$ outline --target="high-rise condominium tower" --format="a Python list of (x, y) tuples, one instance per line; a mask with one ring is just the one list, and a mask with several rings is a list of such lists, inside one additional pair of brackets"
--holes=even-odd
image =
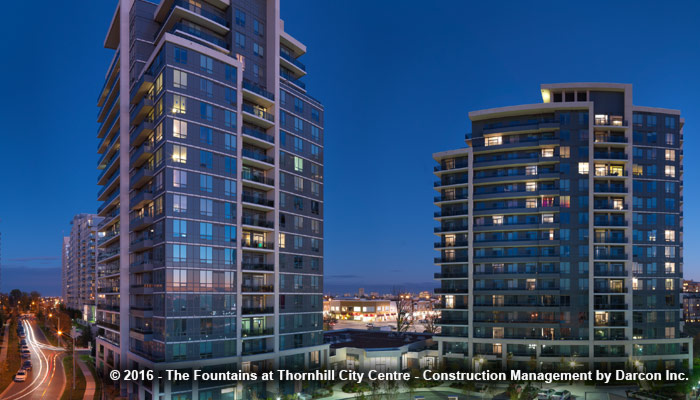
[[(120, 0), (103, 44), (115, 51), (98, 98), (99, 201), (99, 215), (106, 219), (100, 224), (97, 363), (99, 369), (196, 369), (259, 372), (278, 368), (308, 370), (319, 368), (325, 363), (328, 348), (322, 337), (323, 213), (323, 106), (307, 94), (302, 78), (307, 68), (298, 59), (307, 48), (283, 30), (279, 0), (162, 0), (156, 4), (140, 0)], [(301, 382), (213, 383), (161, 382), (143, 385), (122, 385), (122, 391), (144, 398), (221, 398), (269, 397), (269, 392), (286, 393), (302, 391)]]
[(681, 337), (679, 292), (682, 275), (683, 190), (682, 169), (683, 120), (679, 111), (633, 105), (632, 85), (599, 83), (542, 84), (542, 103), (499, 108), (471, 112), (472, 133), (465, 138), (468, 147), (434, 154), (438, 211), (437, 242), (440, 288), (436, 290), (443, 298), (439, 351), (442, 362), (462, 362), (475, 369), (511, 368), (552, 370), (564, 368), (633, 369), (684, 368), (692, 356), (692, 340)]
[(63, 237), (62, 266), (63, 300), (66, 307), (83, 313), (87, 321), (94, 321), (96, 298), (96, 260), (95, 255), (96, 247), (97, 225), (102, 219), (93, 214), (79, 214), (74, 216), (71, 222), (70, 236)]

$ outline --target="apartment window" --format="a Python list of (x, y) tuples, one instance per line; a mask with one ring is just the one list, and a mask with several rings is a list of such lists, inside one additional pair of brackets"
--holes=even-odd
[(675, 135), (672, 133), (666, 133), (665, 135), (666, 141), (666, 145), (675, 145)]
[(313, 125), (311, 125), (311, 131), (312, 139), (316, 141), (319, 141), (320, 135), (320, 130), (317, 126)]
[(177, 70), (173, 70), (173, 85), (175, 88), (186, 89), (187, 87), (187, 73), (183, 71)]
[(588, 174), (589, 172), (589, 163), (587, 162), (579, 162), (578, 165), (578, 170), (579, 174)]
[(484, 145), (487, 146), (492, 146), (501, 145), (502, 143), (502, 136), (490, 136), (492, 137), (487, 137), (486, 136)]
[(675, 186), (676, 186), (674, 182), (665, 182), (664, 185), (666, 194), (671, 194), (675, 193)]
[(294, 176), (294, 187), (296, 191), (304, 192), (303, 191), (304, 186), (304, 182), (303, 178), (296, 176)]
[(246, 14), (243, 11), (237, 10), (235, 12), (235, 20), (236, 24), (242, 27), (245, 27), (246, 18)]
[(175, 114), (182, 114), (186, 113), (186, 99), (184, 96), (178, 95), (174, 95), (173, 98), (173, 106), (172, 113)]
[(200, 69), (204, 72), (211, 74), (213, 73), (213, 59), (210, 57), (204, 55), (200, 55)]
[(535, 182), (527, 182), (526, 185), (526, 191), (533, 192), (537, 190), (537, 183)]
[(542, 214), (542, 223), (554, 223), (554, 215), (552, 214)]
[(260, 36), (263, 36), (264, 28), (264, 27), (263, 23), (259, 22), (258, 20), (254, 20), (254, 33)]
[(177, 47), (175, 47), (174, 52), (175, 57), (175, 61), (179, 63), (186, 64), (187, 62), (187, 51), (184, 49)]
[(675, 263), (673, 262), (665, 262), (665, 273), (667, 274), (671, 274), (675, 273)]
[(318, 160), (320, 152), (320, 148), (316, 145), (312, 144), (310, 147), (311, 147), (311, 154), (314, 158), (314, 159)]
[(569, 208), (570, 206), (570, 196), (560, 196), (560, 206), (564, 208)]
[(175, 145), (173, 147), (173, 157), (172, 155), (173, 162), (186, 164), (187, 160), (187, 149), (185, 146)]
[(303, 211), (303, 200), (301, 197), (295, 196), (294, 197), (294, 209), (296, 210)]
[(542, 157), (547, 158), (554, 157), (554, 149), (552, 148), (543, 148), (541, 151), (541, 155)]
[(312, 107), (311, 110), (311, 115), (313, 121), (318, 122), (320, 121), (320, 111)]
[(526, 199), (526, 208), (537, 208), (537, 199), (529, 198), (531, 199)]
[(228, 104), (236, 106), (237, 102), (237, 93), (235, 89), (231, 89), (231, 88), (226, 87), (224, 88), (225, 96), (225, 100), (226, 100)]
[(234, 67), (226, 64), (225, 67), (225, 76), (226, 80), (232, 81), (235, 82), (237, 78), (237, 69)]
[(202, 199), (204, 198), (200, 199), (200, 214), (204, 216), (213, 216), (213, 200), (209, 199)]
[(654, 127), (657, 125), (657, 117), (654, 115), (647, 115), (647, 126)]
[(187, 196), (183, 195), (179, 195), (175, 194), (177, 195), (173, 195), (173, 212), (176, 213), (186, 213), (187, 211)]
[(201, 118), (208, 121), (212, 121), (213, 119), (213, 106), (209, 104), (202, 102), (200, 104), (200, 114)]
[(183, 220), (173, 219), (173, 237), (176, 238), (186, 238), (187, 236), (187, 221)]
[(236, 172), (236, 165), (235, 158), (230, 157), (226, 156), (224, 158), (225, 172), (228, 174), (235, 174)]
[(173, 136), (174, 138), (185, 139), (187, 138), (187, 122), (175, 119), (173, 119)]
[(224, 179), (224, 195), (227, 196), (235, 196), (236, 194), (236, 182), (228, 179)]
[(494, 216), (492, 217), (493, 223), (493, 225), (503, 225), (503, 216), (497, 215), (499, 216)]
[(294, 121), (295, 131), (298, 132), (303, 132), (304, 127), (303, 126), (303, 120), (299, 118), (295, 117), (294, 116)]
[(665, 176), (668, 177), (675, 177), (675, 166), (670, 165), (666, 165), (665, 168)]
[(570, 156), (570, 147), (568, 146), (564, 146), (560, 147), (560, 157), (563, 158), (569, 158)]
[(201, 174), (200, 177), (200, 189), (201, 191), (211, 193), (213, 190), (213, 177), (209, 175)]
[(213, 86), (214, 86), (213, 82), (203, 78), (201, 79), (200, 80), (200, 91), (207, 97), (213, 97)]
[(526, 166), (525, 169), (526, 175), (537, 175), (538, 173), (538, 171), (537, 166)]
[(294, 226), (296, 230), (302, 230), (303, 228), (303, 217), (298, 216), (294, 216)]
[(320, 221), (316, 220), (311, 220), (311, 229), (314, 234), (320, 234)]
[(211, 128), (209, 128), (201, 126), (200, 129), (200, 142), (208, 145), (212, 145), (213, 141), (213, 132)]
[[(200, 263), (211, 264), (213, 263), (213, 248), (211, 247), (205, 246), (201, 246), (200, 249), (200, 257), (199, 259)], [(200, 271), (203, 272), (207, 272), (205, 271)]]
[(205, 168), (212, 169), (213, 167), (213, 155), (212, 153), (208, 151), (200, 150), (200, 166)]
[(302, 158), (294, 156), (294, 170), (297, 172), (303, 172), (304, 168), (304, 161)]
[(295, 111), (299, 113), (303, 113), (304, 109), (304, 104), (302, 100), (297, 98), (295, 98), (294, 101), (294, 107)]
[(205, 240), (212, 240), (213, 238), (213, 225), (210, 223), (200, 223), (200, 239)]
[(246, 39), (245, 35), (242, 34), (238, 32), (236, 32), (235, 35), (235, 42), (238, 47), (242, 49), (245, 49), (245, 45)]
[(260, 44), (254, 42), (253, 45), (253, 51), (255, 55), (262, 57), (264, 56), (264, 49), (262, 45), (258, 45)]
[[(173, 262), (185, 262), (187, 257), (187, 245), (173, 245)], [(174, 274), (179, 274), (180, 270), (173, 270)], [(184, 280), (184, 284), (186, 287), (186, 274)], [(181, 282), (181, 280), (174, 280), (174, 284), (177, 282)]]
[(295, 137), (294, 140), (294, 147), (295, 151), (299, 153), (303, 152), (303, 141), (301, 138)]
[(279, 233), (279, 247), (281, 248), (285, 248), (286, 246), (286, 234), (284, 233)]
[(665, 230), (665, 241), (668, 242), (674, 242), (675, 240), (675, 231), (671, 230)]
[(299, 249), (303, 247), (303, 239), (305, 239), (301, 236), (295, 235), (294, 238), (294, 247), (295, 249)]
[(675, 161), (675, 150), (667, 149), (665, 151), (665, 160), (668, 161)]
[(173, 172), (173, 186), (176, 188), (181, 188), (183, 189), (187, 187), (187, 171), (185, 171), (174, 169)]

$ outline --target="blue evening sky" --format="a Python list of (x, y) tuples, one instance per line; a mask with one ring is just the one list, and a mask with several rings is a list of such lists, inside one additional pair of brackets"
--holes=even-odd
[[(685, 276), (700, 279), (697, 261), (700, 217), (693, 200), (698, 191), (698, 161), (692, 156), (700, 147), (695, 132), (700, 123), (700, 90), (696, 67), (700, 62), (700, 26), (695, 22), (700, 3), (690, 1), (661, 6), (655, 2), (488, 2), (446, 1), (440, 2), (352, 0), (282, 0), (282, 15), (287, 31), (307, 45), (309, 53), (302, 58), (310, 73), (305, 79), (310, 94), (324, 102), (326, 109), (325, 261), (326, 289), (346, 292), (359, 286), (384, 291), (396, 283), (414, 289), (432, 287), (434, 243), (432, 153), (464, 145), (464, 133), (470, 130), (467, 114), (471, 110), (541, 101), (539, 87), (541, 83), (588, 81), (633, 83), (635, 104), (680, 109), (685, 119)], [(16, 287), (59, 295), (61, 237), (68, 232), (73, 214), (96, 211), (96, 98), (113, 51), (101, 48), (116, 0), (80, 0), (67, 5), (60, 2), (7, 2), (1, 32), (3, 91), (0, 101), (0, 231), (2, 235), (2, 292)]]

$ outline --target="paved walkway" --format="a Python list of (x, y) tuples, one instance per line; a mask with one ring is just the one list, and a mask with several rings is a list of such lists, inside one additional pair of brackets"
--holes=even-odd
[(84, 393), (83, 400), (93, 400), (96, 390), (96, 384), (94, 378), (90, 369), (85, 363), (85, 361), (78, 357), (76, 360), (84, 376), (86, 384)]
[(9, 339), (9, 323), (6, 323), (5, 326), (2, 345), (2, 349), (0, 351), (0, 365), (2, 365), (5, 361), (7, 356), (7, 352)]

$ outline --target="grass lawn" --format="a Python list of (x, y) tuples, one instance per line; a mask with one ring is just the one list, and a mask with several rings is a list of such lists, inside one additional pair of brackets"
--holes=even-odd
[[(9, 339), (7, 353), (7, 358), (4, 363), (0, 367), (0, 392), (4, 391), (14, 378), (14, 376), (21, 366), (21, 356), (19, 352), (19, 339), (16, 332), (16, 321), (14, 318), (10, 324), (9, 333)], [(4, 325), (3, 327), (0, 329), (4, 329)]]
[(57, 340), (55, 336), (55, 333), (42, 322), (39, 322), (39, 326), (49, 343), (53, 346), (57, 346)]
[(96, 387), (94, 399), (97, 400), (101, 398), (102, 388), (102, 383), (97, 375), (95, 367), (95, 360), (90, 355), (84, 354), (78, 357), (83, 360), (91, 371)]
[(82, 400), (86, 384), (85, 379), (80, 368), (76, 362), (76, 387), (74, 391), (72, 387), (73, 381), (73, 373), (72, 366), (73, 368), (72, 356), (68, 355), (62, 360), (66, 377), (66, 387), (62, 396), (61, 395), (61, 400)]

